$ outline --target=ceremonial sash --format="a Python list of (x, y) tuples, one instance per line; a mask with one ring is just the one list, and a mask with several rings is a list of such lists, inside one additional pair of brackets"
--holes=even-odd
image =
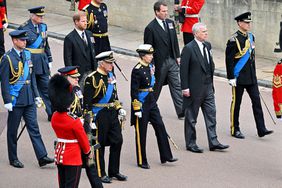
[(236, 78), (238, 77), (240, 72), (247, 62), (250, 57), (252, 50), (253, 36), (250, 32), (248, 35), (249, 35), (250, 42), (250, 46), (248, 50), (246, 52), (240, 59), (237, 63), (234, 68), (234, 77)]
[(23, 70), (23, 73), (19, 78), (14, 84), (10, 85), (10, 94), (12, 97), (12, 105), (15, 106), (17, 97), (18, 97), (19, 93), (21, 89), (25, 83), (29, 74), (29, 62), (31, 58), (31, 55), (29, 51), (25, 50), (24, 49), (25, 58)]
[[(35, 43), (33, 43), (28, 46), (27, 47), (27, 48), (31, 48), (35, 49), (39, 48), (43, 40), (42, 36), (43, 35), (39, 34), (37, 38), (34, 42)], [(41, 31), (40, 33), (46, 33), (46, 30), (47, 28), (45, 24), (40, 24), (39, 26), (41, 27)]]
[[(108, 83), (108, 84), (107, 88), (106, 93), (103, 98), (99, 100), (98, 104), (101, 104), (108, 103), (112, 95), (114, 87), (114, 84), (112, 83)], [(96, 118), (98, 114), (98, 112), (102, 109), (104, 108), (102, 107), (98, 107), (94, 106), (92, 109), (92, 111), (94, 115), (94, 122)], [(113, 73), (111, 72), (108, 73), (110, 79), (113, 78)]]
[[(138, 100), (143, 104), (147, 95), (149, 94), (149, 91), (140, 91), (138, 95)], [(151, 78), (150, 87), (153, 87), (155, 83), (155, 78), (154, 74), (151, 74)], [(149, 65), (150, 69), (150, 72), (152, 72), (152, 68), (153, 68), (152, 64)]]

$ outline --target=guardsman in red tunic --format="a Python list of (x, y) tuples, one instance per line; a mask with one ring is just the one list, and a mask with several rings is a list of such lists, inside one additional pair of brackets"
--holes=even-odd
[(4, 0), (0, 0), (0, 59), (5, 52), (4, 41), (4, 32), (8, 25), (8, 21), (7, 20), (5, 4)]
[(80, 10), (80, 11), (87, 5), (92, 1), (90, 0), (79, 0), (78, 10)]
[(272, 95), (274, 104), (274, 108), (275, 112), (277, 118), (280, 119), (282, 118), (282, 58), (277, 64), (274, 70), (273, 77), (273, 87)]
[(55, 160), (58, 169), (58, 173), (59, 187), (73, 187), (77, 188), (78, 186), (81, 173), (82, 162), (81, 151), (89, 158), (92, 158), (93, 154), (92, 155), (88, 139), (82, 124), (79, 118), (75, 115), (69, 112), (69, 108), (74, 99), (74, 94), (72, 90), (72, 87), (68, 80), (63, 76), (59, 75), (54, 75), (51, 79), (49, 83), (49, 89), (48, 91), (52, 105), (55, 111), (52, 117), (51, 122), (52, 127), (57, 137), (57, 140), (55, 148)]
[(184, 46), (185, 45), (187, 44), (194, 39), (193, 33), (192, 31), (192, 27), (194, 24), (199, 22), (199, 13), (205, 2), (205, 0), (182, 0), (181, 5), (181, 6), (174, 8), (177, 9), (183, 14), (185, 18), (183, 23), (182, 24), (181, 30), (183, 33)]

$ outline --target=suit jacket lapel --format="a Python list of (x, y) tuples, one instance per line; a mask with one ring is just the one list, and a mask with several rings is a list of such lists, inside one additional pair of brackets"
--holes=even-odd
[(28, 25), (31, 31), (37, 35), (37, 31), (36, 31), (34, 26), (32, 22), (30, 21), (32, 20), (28, 20)]
[(193, 42), (193, 48), (199, 62), (205, 72), (206, 72), (206, 68), (203, 56), (197, 43), (194, 39)]
[(87, 57), (85, 49), (85, 45), (83, 41), (76, 30), (75, 29), (73, 30), (74, 38), (78, 44), (79, 48), (81, 49), (82, 53), (85, 57)]
[(167, 38), (167, 34), (164, 30), (160, 25), (156, 19), (156, 17), (154, 21), (155, 27), (156, 29), (159, 34), (160, 38), (163, 40), (166, 45), (168, 45), (168, 42), (166, 38)]
[[(87, 42), (89, 49), (90, 47), (91, 53), (91, 55), (93, 59), (95, 58), (93, 52), (92, 54), (93, 50), (93, 47), (91, 39), (91, 36), (90, 37), (86, 31), (85, 33), (87, 40), (88, 44)], [(93, 41), (94, 39), (95, 38), (92, 39)]]

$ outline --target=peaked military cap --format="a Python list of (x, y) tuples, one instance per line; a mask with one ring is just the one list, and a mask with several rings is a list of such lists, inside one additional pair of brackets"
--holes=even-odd
[(80, 75), (80, 73), (78, 71), (78, 66), (68, 66), (58, 69), (58, 72), (62, 74), (62, 75), (74, 77), (79, 77)]
[(251, 12), (246, 12), (244, 13), (239, 15), (234, 18), (236, 21), (251, 22), (252, 22), (251, 16)]
[(105, 61), (111, 63), (115, 61), (114, 57), (113, 56), (113, 51), (106, 51), (104, 52), (103, 52), (97, 55), (96, 58), (98, 61)]
[(143, 44), (139, 45), (139, 46), (136, 51), (139, 53), (151, 54), (154, 53), (154, 49), (153, 49), (152, 45), (148, 44)]
[(43, 6), (40, 6), (36, 7), (28, 9), (29, 12), (35, 14), (39, 16), (41, 16), (45, 15), (45, 9), (44, 11), (45, 7)]
[(27, 34), (27, 30), (15, 30), (9, 33), (9, 34), (12, 38), (16, 38), (24, 40), (27, 40), (28, 38)]

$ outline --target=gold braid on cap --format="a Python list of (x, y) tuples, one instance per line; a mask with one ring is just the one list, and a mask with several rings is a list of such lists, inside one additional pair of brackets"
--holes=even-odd
[(133, 110), (136, 111), (141, 110), (142, 104), (141, 102), (136, 99), (134, 99), (133, 103), (132, 101)]

